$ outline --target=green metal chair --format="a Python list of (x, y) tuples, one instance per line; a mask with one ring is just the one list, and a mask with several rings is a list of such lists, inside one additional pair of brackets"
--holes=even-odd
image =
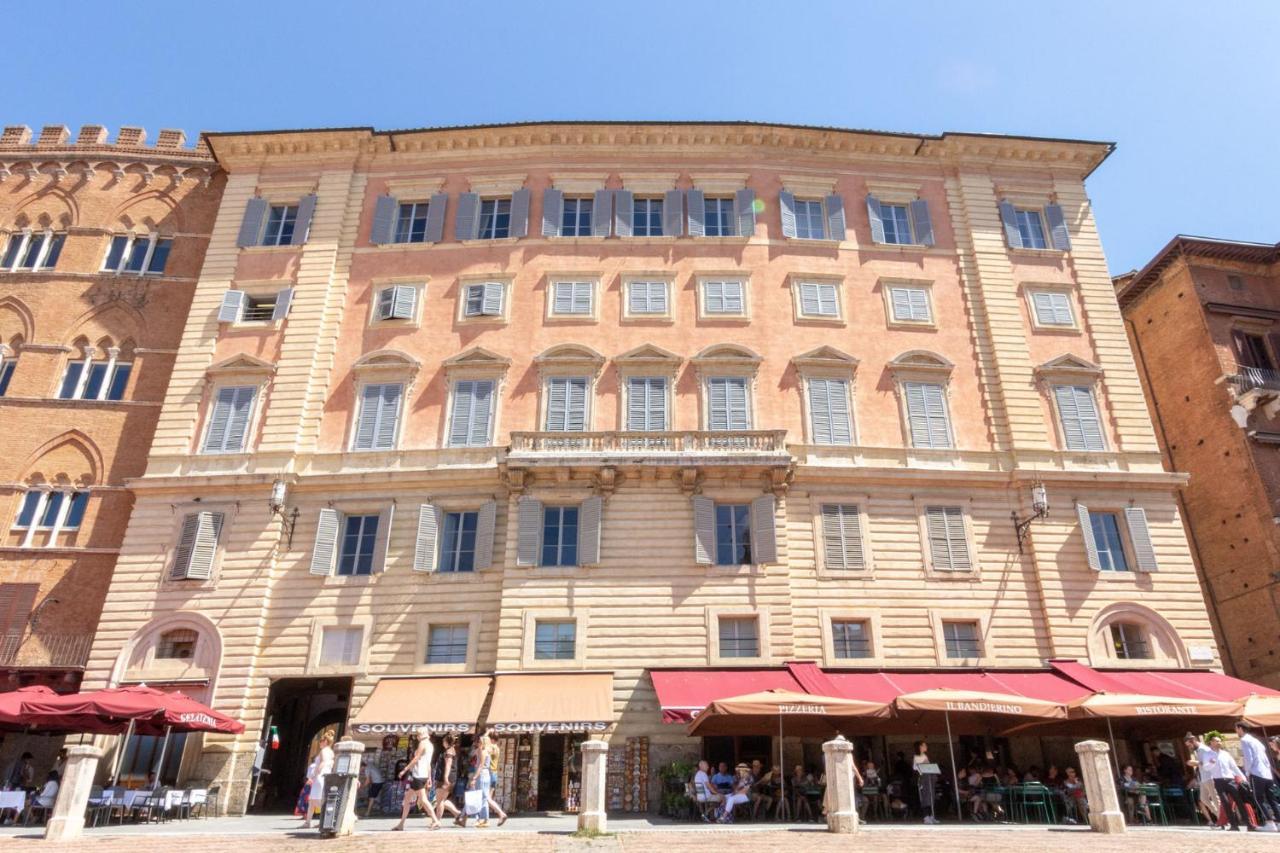
[(1019, 817), (1023, 823), (1030, 822), (1033, 813), (1039, 818), (1038, 822), (1049, 823), (1056, 823), (1054, 809), (1049, 789), (1041, 783), (1027, 783), (1022, 786), (1017, 797)]
[(1138, 792), (1146, 798), (1148, 812), (1152, 815), (1153, 822), (1158, 819), (1161, 825), (1167, 826), (1169, 822), (1169, 817), (1166, 805), (1160, 786), (1154, 783), (1139, 785)]

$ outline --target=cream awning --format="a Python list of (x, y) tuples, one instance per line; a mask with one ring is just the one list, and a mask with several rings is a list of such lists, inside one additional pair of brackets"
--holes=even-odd
[(380, 680), (360, 710), (350, 722), (355, 735), (409, 734), (422, 725), (437, 733), (450, 732), (464, 733), (473, 731), (489, 691), (492, 680), (491, 676), (437, 676), (416, 678), (389, 678)]
[(486, 721), (489, 731), (494, 734), (514, 732), (547, 733), (590, 733), (606, 731), (613, 720), (613, 673), (585, 672), (581, 673), (503, 674), (496, 676), (492, 702)]

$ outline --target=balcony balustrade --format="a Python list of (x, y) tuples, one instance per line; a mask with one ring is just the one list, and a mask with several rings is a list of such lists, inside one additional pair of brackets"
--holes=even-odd
[(596, 461), (613, 463), (622, 462), (685, 464), (694, 461), (704, 464), (720, 462), (725, 464), (762, 459), (778, 462), (790, 462), (785, 430), (749, 430), (745, 431), (680, 431), (512, 432), (508, 461), (536, 463), (546, 461), (583, 462)]
[(93, 634), (52, 634), (11, 632), (0, 634), (0, 666), (34, 668), (83, 668), (87, 662), (93, 638)]

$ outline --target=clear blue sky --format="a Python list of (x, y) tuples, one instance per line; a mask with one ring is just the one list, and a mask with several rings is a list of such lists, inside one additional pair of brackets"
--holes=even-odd
[(3, 124), (142, 125), (153, 135), (161, 127), (224, 130), (363, 125), (388, 128), (551, 119), (741, 119), (917, 132), (976, 131), (1113, 140), (1120, 146), (1089, 183), (1113, 273), (1142, 265), (1177, 232), (1274, 243), (1280, 236), (1274, 193), (1280, 186), (1280, 0), (1131, 0), (898, 2), (721, 0), (417, 2), (368, 1), (357, 3), (218, 0), (188, 4), (133, 2), (109, 13), (83, 2), (47, 2), (5, 47), (10, 83), (4, 96)]

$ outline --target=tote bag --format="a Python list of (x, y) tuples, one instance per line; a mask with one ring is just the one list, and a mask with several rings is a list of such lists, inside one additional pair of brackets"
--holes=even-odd
[(480, 813), (485, 798), (484, 791), (477, 789), (473, 789), (465, 791), (464, 802), (465, 813), (469, 816), (473, 816)]

